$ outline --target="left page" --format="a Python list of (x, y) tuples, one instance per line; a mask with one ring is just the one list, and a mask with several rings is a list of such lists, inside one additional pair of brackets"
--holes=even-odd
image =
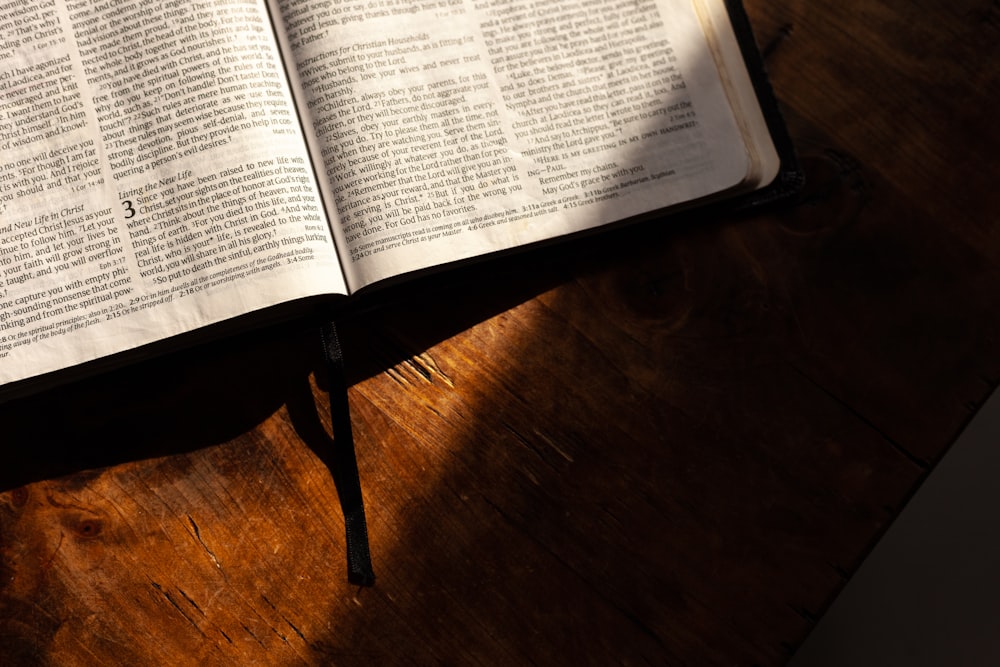
[(267, 12), (262, 0), (71, 2), (63, 0), (16, 0), (0, 3), (0, 385), (82, 363), (294, 299), (346, 291)]

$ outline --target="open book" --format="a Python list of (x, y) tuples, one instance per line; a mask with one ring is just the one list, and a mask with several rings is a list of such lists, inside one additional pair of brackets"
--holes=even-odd
[(718, 0), (183, 0), (9, 0), (0, 3), (0, 385), (10, 385), (189, 333), (239, 316), (324, 295), (347, 295), (381, 281), (568, 235), (655, 211), (780, 189), (785, 163), (760, 72), (744, 63), (753, 43), (739, 5)]

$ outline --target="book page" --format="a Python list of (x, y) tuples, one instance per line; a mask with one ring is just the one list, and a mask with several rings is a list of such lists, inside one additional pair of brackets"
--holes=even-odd
[(346, 292), (267, 12), (261, 0), (67, 2), (60, 0), (0, 3), (0, 384), (111, 354), (291, 299), (327, 292)]
[(732, 25), (725, 5), (715, 0), (694, 0), (695, 9), (705, 29), (710, 48), (717, 63), (721, 79), (736, 120), (747, 143), (747, 149), (752, 157), (753, 178), (762, 184), (768, 184), (778, 175), (781, 165), (780, 157), (771, 139), (766, 120), (757, 100), (757, 95), (742, 55), (739, 42)]
[(702, 28), (690, 0), (635, 0), (616, 2), (589, 0), (366, 0), (341, 2), (275, 0), (282, 14), (287, 46), (294, 56), (303, 93), (300, 103), (316, 133), (317, 152), (339, 213), (338, 236), (352, 288), (404, 272), (550, 238), (716, 193), (743, 184), (751, 172), (750, 159), (732, 114)]

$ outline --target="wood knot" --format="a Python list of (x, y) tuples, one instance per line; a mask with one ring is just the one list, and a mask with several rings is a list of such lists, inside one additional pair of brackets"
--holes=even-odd
[(778, 48), (792, 35), (794, 28), (791, 23), (785, 23), (779, 30), (766, 44), (761, 51), (761, 54), (766, 61), (769, 61)]
[(12, 490), (10, 495), (13, 506), (19, 508), (23, 507), (27, 504), (29, 497), (29, 493), (26, 487), (21, 487)]
[(622, 321), (633, 320), (643, 321), (647, 327), (653, 322), (659, 322), (663, 328), (673, 330), (682, 327), (692, 308), (692, 295), (688, 284), (688, 269), (683, 257), (676, 251), (647, 256), (646, 252), (637, 257), (636, 261), (615, 274), (611, 280), (601, 285), (602, 299), (605, 307), (617, 312)]
[(814, 234), (850, 226), (857, 220), (871, 198), (871, 184), (865, 179), (861, 164), (850, 155), (831, 149), (826, 149), (819, 152), (806, 152), (799, 158), (806, 175), (805, 184), (794, 207), (779, 216), (779, 224), (787, 231), (797, 234)]
[(92, 512), (81, 508), (82, 511), (71, 511), (63, 515), (59, 522), (65, 534), (78, 540), (85, 541), (92, 540), (101, 536), (105, 531), (105, 523), (104, 519), (94, 516)]
[(78, 521), (75, 527), (75, 534), (82, 539), (90, 539), (98, 537), (103, 532), (103, 522), (98, 519), (89, 518)]

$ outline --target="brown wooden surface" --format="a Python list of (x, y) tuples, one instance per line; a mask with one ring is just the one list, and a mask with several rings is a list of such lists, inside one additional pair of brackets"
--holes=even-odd
[(915, 487), (1000, 379), (1000, 245), (996, 118), (1000, 11), (994, 1), (748, 0), (747, 5), (810, 181), (793, 209), (746, 217), (708, 217), (636, 227), (433, 280), (343, 324), (354, 424), (378, 581), (375, 589), (355, 589), (345, 582), (342, 525), (333, 484), (318, 455), (327, 445), (325, 377), (314, 372), (316, 343), (310, 333), (283, 328), (194, 349), (0, 407), (0, 665), (509, 665), (781, 665)]

